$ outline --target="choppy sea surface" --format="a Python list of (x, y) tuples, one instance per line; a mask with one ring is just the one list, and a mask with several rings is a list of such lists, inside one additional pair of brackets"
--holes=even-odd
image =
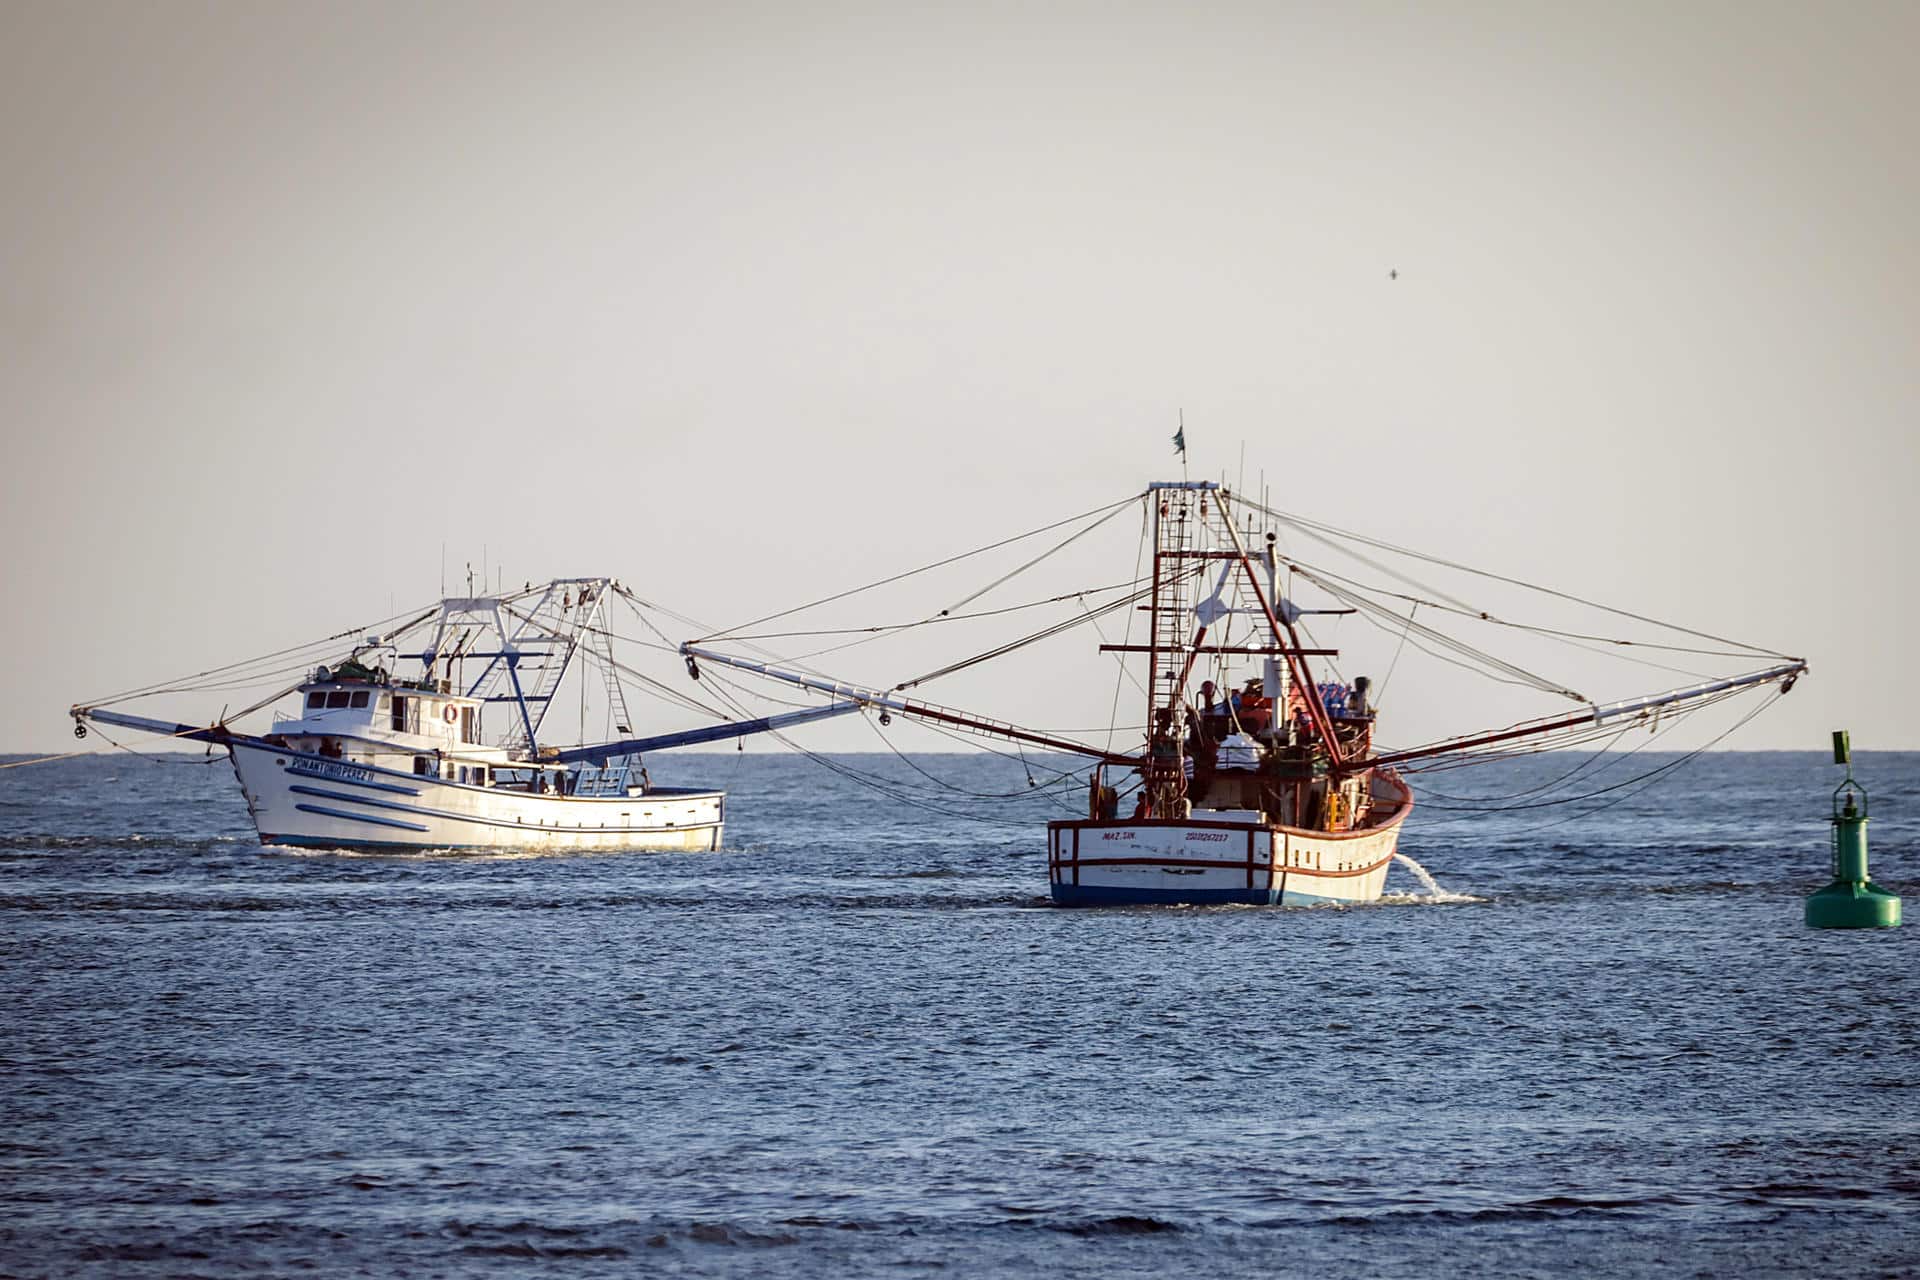
[[(1067, 805), (996, 756), (834, 757), (707, 755), (653, 763), (657, 781), (730, 787), (728, 846), (722, 853), (558, 856), (352, 856), (260, 847), (226, 763), (110, 756), (0, 771), (0, 1272), (10, 1275), (831, 1276), (854, 1275), (1920, 1275), (1920, 925), (1880, 933), (1806, 930), (1800, 898), (1825, 880), (1832, 767), (1821, 754), (1709, 755), (1610, 806), (1528, 807), (1569, 756), (1429, 776), (1402, 843), (1447, 892), (1396, 866), (1385, 903), (1362, 908), (1061, 910), (1047, 906), (1041, 818)], [(1920, 754), (1863, 754), (1875, 875), (1920, 910)], [(1642, 754), (1598, 786), (1670, 759)]]

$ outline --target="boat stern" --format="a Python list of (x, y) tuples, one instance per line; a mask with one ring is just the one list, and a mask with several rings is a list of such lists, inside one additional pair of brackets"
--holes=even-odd
[(1375, 830), (1337, 833), (1306, 832), (1252, 821), (1214, 821), (1197, 817), (1170, 820), (1064, 821), (1049, 823), (1049, 876), (1052, 901), (1061, 906), (1184, 905), (1310, 905), (1369, 902), (1380, 898), (1397, 841), (1399, 822)]

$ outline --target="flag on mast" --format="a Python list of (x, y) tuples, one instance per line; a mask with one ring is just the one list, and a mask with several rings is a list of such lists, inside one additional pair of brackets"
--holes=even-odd
[(1176, 453), (1184, 458), (1186, 450), (1186, 446), (1184, 438), (1184, 429), (1183, 424), (1176, 432), (1172, 440), (1176, 450)]

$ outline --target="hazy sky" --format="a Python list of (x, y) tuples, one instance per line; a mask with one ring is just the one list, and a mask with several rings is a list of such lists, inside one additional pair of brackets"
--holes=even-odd
[(1199, 471), (1248, 466), (1293, 510), (1810, 658), (1812, 678), (1727, 746), (1816, 748), (1840, 725), (1864, 748), (1920, 747), (1920, 699), (1910, 667), (1920, 476), (1919, 5), (1888, 5), (576, 5), (0, 4), (0, 404), (6, 435), (0, 749), (59, 749), (70, 702), (316, 636), (439, 593), (442, 556), (503, 564), (509, 580), (605, 571), (696, 616), (730, 622), (1114, 498), (1175, 468), (1167, 440), (1182, 409)]

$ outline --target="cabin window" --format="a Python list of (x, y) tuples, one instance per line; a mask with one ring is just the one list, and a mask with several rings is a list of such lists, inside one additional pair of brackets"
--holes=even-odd
[(313, 691), (308, 694), (305, 703), (307, 709), (319, 709), (324, 708), (326, 701), (326, 693), (322, 691)]
[(430, 762), (428, 757), (422, 756), (414, 756), (414, 774), (421, 776), (428, 776), (430, 772)]
[(362, 709), (369, 706), (370, 698), (370, 692), (364, 691), (356, 691), (351, 694), (351, 708)]
[(327, 696), (327, 704), (328, 709), (348, 708), (351, 696), (347, 690), (330, 691)]
[(475, 721), (475, 707), (462, 707), (461, 712), (461, 739), (467, 743), (477, 741)]
[(463, 785), (468, 782), (468, 768), (465, 766), (459, 766), (457, 772), (457, 781)]
[(401, 696), (395, 696), (392, 701), (392, 709), (391, 726), (394, 731), (403, 732), (407, 729), (407, 715), (408, 699)]

